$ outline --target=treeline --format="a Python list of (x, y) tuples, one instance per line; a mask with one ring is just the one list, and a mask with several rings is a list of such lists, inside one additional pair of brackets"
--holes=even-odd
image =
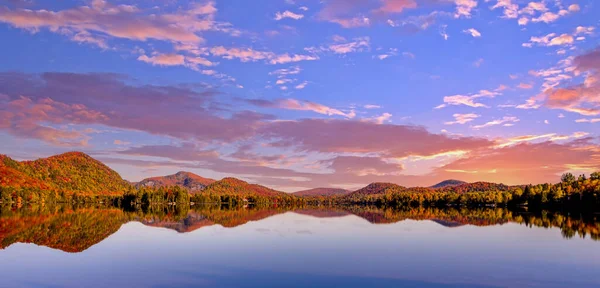
[(249, 205), (374, 205), (382, 207), (443, 207), (447, 206), (470, 207), (492, 206), (497, 207), (513, 207), (524, 206), (534, 209), (600, 210), (600, 172), (596, 172), (587, 177), (583, 175), (576, 177), (570, 173), (563, 174), (559, 183), (515, 186), (508, 186), (500, 184), (482, 182), (472, 183), (434, 189), (421, 187), (407, 188), (393, 184), (387, 185), (376, 185), (377, 183), (367, 186), (376, 190), (365, 193), (362, 189), (344, 196), (299, 197), (291, 194), (281, 193), (255, 193), (256, 185), (245, 185), (250, 190), (236, 189), (225, 189), (223, 184), (217, 185), (220, 189), (212, 189), (210, 185), (204, 190), (191, 194), (184, 188), (178, 186), (154, 188), (146, 187), (135, 188), (131, 185), (118, 194), (93, 194), (42, 189), (38, 187), (20, 187), (20, 188), (0, 186), (0, 202), (21, 205), (28, 203), (109, 203), (116, 206), (131, 207), (141, 205), (166, 204), (173, 205), (188, 205), (192, 203), (202, 203), (225, 204), (234, 206)]
[(475, 190), (472, 184), (465, 184), (454, 187), (438, 189), (424, 188), (404, 188), (400, 189), (393, 187), (384, 190), (380, 193), (368, 195), (348, 195), (344, 197), (325, 199), (314, 197), (308, 201), (316, 202), (346, 204), (372, 204), (385, 207), (411, 207), (430, 206), (434, 207), (449, 206), (460, 206), (471, 207), (488, 206), (507, 207), (526, 206), (531, 208), (548, 209), (559, 209), (563, 208), (572, 209), (600, 210), (600, 172), (594, 172), (587, 178), (584, 174), (576, 178), (572, 173), (567, 173), (562, 176), (561, 183), (518, 186), (491, 185), (487, 188), (479, 183)]
[(164, 187), (156, 188), (142, 187), (138, 189), (131, 189), (124, 193), (123, 197), (119, 200), (119, 204), (127, 206), (159, 204), (182, 204), (186, 205), (190, 204), (215, 204), (219, 205), (226, 204), (232, 206), (237, 206), (249, 204), (254, 205), (291, 205), (304, 203), (303, 199), (290, 194), (280, 193), (274, 196), (269, 196), (250, 193), (234, 193), (230, 194), (222, 193), (216, 193), (208, 189), (195, 194), (191, 194), (184, 188), (176, 186)]

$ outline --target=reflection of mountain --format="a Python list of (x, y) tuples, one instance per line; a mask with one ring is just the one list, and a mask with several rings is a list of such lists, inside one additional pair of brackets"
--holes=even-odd
[(169, 219), (161, 219), (158, 217), (148, 217), (140, 220), (141, 223), (147, 226), (156, 227), (160, 227), (169, 229), (174, 230), (180, 233), (184, 233), (191, 232), (198, 229), (216, 224), (204, 216), (190, 211), (186, 217), (178, 221)]
[(438, 208), (425, 208), (393, 209), (390, 208), (384, 209), (368, 206), (348, 206), (347, 209), (353, 214), (365, 219), (374, 224), (385, 224), (394, 223), (408, 219), (413, 220), (431, 220), (441, 225), (448, 227), (455, 227), (461, 225), (467, 225), (483, 226), (503, 224), (509, 222), (513, 217), (511, 210), (490, 208), (484, 209), (462, 209), (446, 208), (442, 209)]
[(31, 243), (68, 252), (80, 252), (85, 250), (106, 238), (117, 231), (123, 223), (127, 222), (125, 215), (122, 210), (113, 208), (108, 209), (93, 209), (86, 208), (77, 210), (31, 211), (19, 211), (19, 213), (2, 213), (0, 220), (0, 248), (5, 248), (15, 243)]
[(308, 208), (306, 209), (302, 209), (294, 210), (295, 213), (305, 215), (312, 216), (318, 218), (330, 218), (343, 217), (352, 214), (342, 209), (336, 209), (332, 207), (331, 208), (317, 209), (316, 208), (312, 209)]
[(31, 243), (68, 252), (81, 252), (98, 243), (117, 231), (121, 225), (130, 221), (137, 221), (151, 227), (162, 227), (185, 233), (217, 224), (229, 228), (260, 220), (289, 211), (308, 216), (320, 218), (340, 217), (353, 214), (375, 224), (394, 223), (405, 220), (430, 220), (446, 227), (457, 227), (463, 225), (487, 226), (512, 222), (528, 226), (545, 227), (559, 227), (563, 236), (569, 238), (579, 235), (583, 237), (588, 235), (595, 240), (600, 240), (600, 220), (597, 216), (585, 217), (578, 215), (569, 216), (562, 214), (543, 213), (539, 214), (529, 213), (523, 214), (500, 208), (465, 209), (443, 208), (418, 208), (402, 210), (377, 208), (368, 206), (350, 206), (302, 208), (229, 208), (218, 206), (195, 206), (189, 211), (187, 206), (181, 210), (168, 206), (141, 211), (127, 212), (114, 208), (79, 208), (75, 209), (68, 207), (31, 207), (12, 210), (0, 206), (0, 248), (3, 249), (15, 243)]
[(464, 226), (465, 224), (457, 222), (445, 220), (435, 219), (431, 219), (431, 221), (435, 222), (443, 226), (452, 228), (453, 227), (457, 227)]
[(147, 226), (167, 228), (182, 233), (191, 232), (195, 230), (217, 224), (229, 228), (236, 227), (252, 221), (258, 221), (269, 217), (278, 214), (285, 212), (285, 210), (277, 209), (268, 209), (264, 208), (260, 209), (255, 208), (249, 209), (243, 207), (233, 208), (228, 208), (217, 206), (199, 206), (188, 212), (187, 215), (181, 217), (165, 216), (159, 216), (151, 214), (136, 217), (136, 220)]

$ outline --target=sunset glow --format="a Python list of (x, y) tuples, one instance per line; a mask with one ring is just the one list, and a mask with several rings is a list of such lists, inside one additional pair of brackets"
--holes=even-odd
[(317, 187), (359, 188), (373, 182), (391, 182), (406, 186), (429, 186), (446, 179), (517, 184), (556, 182), (564, 172), (587, 173), (600, 170), (600, 4), (590, 0), (525, 1), (507, 0), (390, 0), (182, 1), (138, 1), (116, 0), (52, 1), (0, 0), (0, 52), (0, 152), (19, 160), (35, 159), (69, 151), (82, 151), (107, 164), (130, 182), (184, 170), (215, 179), (231, 176), (288, 192)]

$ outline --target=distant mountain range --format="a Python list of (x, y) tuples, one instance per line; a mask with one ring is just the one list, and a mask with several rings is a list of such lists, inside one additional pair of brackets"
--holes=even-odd
[(346, 195), (352, 192), (352, 191), (344, 189), (338, 188), (314, 188), (312, 189), (311, 189), (299, 191), (292, 193), (294, 195), (303, 197), (304, 196), (341, 196)]
[[(80, 193), (87, 196), (102, 195), (119, 195), (134, 187), (149, 187), (153, 188), (173, 186), (179, 186), (185, 188), (192, 194), (203, 192), (217, 194), (276, 196), (289, 194), (256, 184), (251, 184), (236, 178), (225, 178), (217, 181), (184, 171), (171, 175), (148, 178), (136, 183), (130, 183), (122, 179), (120, 175), (104, 164), (81, 152), (71, 152), (32, 161), (16, 161), (4, 155), (0, 155), (0, 187), (16, 189), (27, 188), (37, 189), (41, 191), (64, 191), (70, 193)], [(507, 185), (484, 182), (467, 183), (459, 180), (446, 180), (430, 187), (418, 187), (408, 188), (392, 183), (372, 183), (360, 189), (353, 191), (337, 188), (317, 188), (295, 192), (293, 195), (302, 197), (321, 196), (339, 196), (351, 198), (382, 194), (390, 192), (415, 191), (430, 192), (434, 190), (445, 191), (454, 191), (459, 193), (481, 191), (505, 191), (509, 189)]]
[(192, 194), (196, 193), (202, 190), (207, 186), (215, 182), (217, 180), (202, 177), (193, 173), (181, 171), (177, 173), (172, 175), (154, 177), (148, 178), (134, 184), (136, 188), (145, 187), (156, 188), (160, 187), (175, 186), (179, 186), (187, 189)]

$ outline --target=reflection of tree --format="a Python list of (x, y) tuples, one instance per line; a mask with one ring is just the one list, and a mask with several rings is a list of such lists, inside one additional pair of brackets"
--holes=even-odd
[(577, 235), (584, 238), (588, 235), (594, 240), (600, 240), (600, 219), (595, 215), (550, 213), (543, 210), (535, 213), (496, 208), (463, 209), (451, 208), (429, 208), (383, 209), (371, 206), (299, 207), (232, 207), (216, 205), (177, 206), (167, 205), (145, 207), (126, 211), (117, 208), (88, 206), (81, 207), (65, 206), (29, 206), (18, 209), (0, 207), (0, 247), (5, 248), (15, 243), (32, 243), (68, 252), (81, 252), (98, 243), (117, 231), (121, 225), (130, 221), (136, 221), (151, 227), (162, 227), (185, 233), (216, 224), (231, 228), (289, 211), (314, 217), (338, 217), (353, 214), (375, 224), (394, 223), (405, 220), (430, 220), (447, 227), (454, 227), (462, 225), (474, 225), (478, 226), (497, 225), (511, 222), (533, 227), (559, 227), (564, 238), (570, 239)]
[(91, 208), (84, 208), (76, 209), (61, 207), (22, 209), (11, 211), (2, 210), (0, 220), (0, 247), (4, 248), (16, 243), (32, 243), (68, 252), (81, 252), (106, 238), (117, 231), (126, 220), (125, 215), (122, 210), (114, 208), (105, 208), (101, 209)]
[(471, 225), (482, 226), (503, 224), (509, 222), (516, 223), (532, 227), (541, 227), (548, 228), (555, 227), (560, 228), (563, 236), (568, 239), (578, 235), (584, 239), (588, 234), (592, 240), (600, 240), (600, 220), (596, 214), (575, 214), (567, 215), (559, 213), (551, 213), (547, 211), (528, 212), (528, 213), (498, 208), (482, 208), (476, 209), (458, 208), (426, 208), (420, 207), (416, 208), (396, 209), (384, 209), (368, 206), (347, 206), (346, 209), (353, 214), (363, 218), (372, 223), (378, 224), (383, 223), (394, 223), (408, 219), (415, 220), (431, 220), (448, 227), (453, 227), (461, 225)]

